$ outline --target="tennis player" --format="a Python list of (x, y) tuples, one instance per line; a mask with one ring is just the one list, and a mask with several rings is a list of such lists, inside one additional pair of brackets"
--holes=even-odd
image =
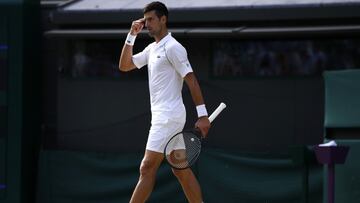
[[(153, 189), (155, 182), (156, 173), (164, 157), (163, 153), (165, 145), (172, 135), (182, 131), (184, 127), (186, 118), (186, 112), (181, 93), (184, 79), (189, 88), (198, 113), (198, 119), (195, 125), (201, 132), (204, 137), (207, 136), (210, 124), (200, 87), (189, 62), (185, 48), (169, 33), (167, 28), (168, 18), (168, 9), (162, 2), (153, 2), (146, 5), (143, 11), (144, 17), (138, 20), (133, 21), (122, 50), (119, 62), (119, 69), (122, 71), (130, 71), (137, 68), (141, 68), (147, 65), (148, 69), (151, 110), (152, 114), (151, 127), (149, 131), (145, 154), (140, 167), (140, 176), (131, 198), (130, 203), (144, 203), (150, 195)], [(184, 170), (178, 170), (172, 169), (174, 174), (178, 179), (187, 198), (190, 203), (199, 203), (203, 202), (200, 186), (191, 169), (189, 168)], [(147, 46), (142, 52), (133, 55), (133, 47), (137, 34), (141, 32), (144, 27), (146, 27), (150, 36), (154, 38), (155, 41)]]

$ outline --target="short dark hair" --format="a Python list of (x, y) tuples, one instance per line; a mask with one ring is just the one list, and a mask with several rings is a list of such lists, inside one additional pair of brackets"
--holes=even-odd
[(155, 2), (152, 2), (148, 4), (144, 7), (143, 11), (144, 15), (146, 13), (154, 10), (156, 15), (157, 15), (158, 19), (159, 18), (165, 15), (168, 21), (168, 10), (164, 3), (157, 1), (153, 1)]

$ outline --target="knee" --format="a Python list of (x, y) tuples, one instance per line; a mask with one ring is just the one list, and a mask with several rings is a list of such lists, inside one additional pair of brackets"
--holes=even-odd
[(148, 160), (144, 160), (141, 162), (140, 169), (140, 174), (142, 177), (155, 176), (156, 170), (156, 164)]
[(182, 170), (172, 169), (173, 174), (180, 180), (182, 180), (186, 179), (189, 175), (189, 171), (188, 171), (189, 169)]

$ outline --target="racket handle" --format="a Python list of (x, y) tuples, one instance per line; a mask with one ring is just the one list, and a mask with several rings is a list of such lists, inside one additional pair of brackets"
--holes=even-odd
[(212, 122), (221, 112), (223, 110), (226, 108), (226, 104), (222, 102), (217, 108), (209, 117), (209, 121)]

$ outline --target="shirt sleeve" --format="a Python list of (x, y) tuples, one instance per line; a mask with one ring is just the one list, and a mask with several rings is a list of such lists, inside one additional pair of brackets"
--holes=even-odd
[(183, 79), (189, 72), (193, 72), (193, 71), (188, 59), (186, 50), (183, 46), (179, 44), (174, 44), (176, 45), (170, 46), (167, 50), (167, 56), (172, 65), (175, 69), (181, 76)]
[(139, 69), (146, 65), (147, 65), (149, 56), (150, 45), (148, 46), (142, 51), (132, 56), (132, 60), (136, 67)]

